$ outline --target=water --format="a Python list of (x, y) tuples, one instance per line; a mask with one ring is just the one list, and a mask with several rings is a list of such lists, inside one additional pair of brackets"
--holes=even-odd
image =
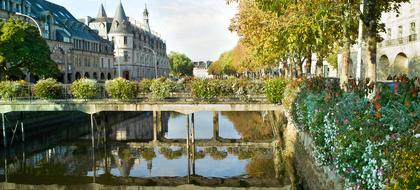
[[(201, 112), (194, 114), (195, 142), (187, 147), (187, 116), (171, 112), (162, 113), (162, 125), (158, 127), (158, 135), (159, 142), (153, 144), (153, 124), (152, 113), (140, 113), (102, 113), (95, 116), (95, 122), (94, 145), (91, 140), (90, 123), (87, 115), (72, 113), (71, 118), (61, 117), (63, 121), (59, 124), (51, 126), (40, 126), (47, 130), (37, 133), (39, 127), (33, 128), (27, 127), (26, 143), (22, 143), (18, 132), (16, 139), (8, 149), (2, 149), (0, 168), (0, 181), (16, 184), (36, 185), (44, 185), (55, 184), (68, 186), (81, 185), (93, 183), (102, 185), (125, 186), (139, 185), (156, 186), (175, 186), (185, 184), (193, 184), (202, 186), (245, 187), (282, 187), (290, 185), (289, 177), (284, 170), (284, 162), (281, 156), (281, 147), (273, 147), (271, 142), (280, 138), (279, 130), (284, 121), (278, 113), (264, 112)], [(23, 121), (30, 124), (30, 118)]]

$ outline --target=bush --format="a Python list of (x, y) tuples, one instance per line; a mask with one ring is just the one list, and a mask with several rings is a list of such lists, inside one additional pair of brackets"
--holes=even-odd
[(196, 98), (209, 101), (215, 100), (220, 94), (220, 89), (218, 85), (217, 86), (218, 83), (211, 80), (194, 80), (192, 83), (192, 95)]
[(5, 100), (9, 99), (13, 99), (18, 97), (22, 94), (24, 86), (24, 82), (23, 85), (21, 82), (15, 81), (4, 81), (0, 82), (0, 95), (1, 99)]
[(284, 91), (287, 84), (286, 80), (281, 78), (277, 78), (279, 79), (271, 79), (266, 81), (265, 84), (265, 93), (269, 102), (274, 103), (281, 103), (281, 101), (283, 98)]
[(74, 82), (73, 82), (70, 88), (71, 93), (73, 96), (74, 97), (78, 99), (90, 99), (95, 98), (98, 94), (98, 89), (97, 82), (96, 80), (88, 79), (80, 79)]
[(408, 189), (415, 187), (416, 181), (415, 176), (416, 172), (414, 160), (418, 160), (418, 141), (414, 136), (419, 133), (418, 128), (420, 118), (418, 88), (414, 86), (414, 81), (405, 79), (400, 86), (401, 90), (398, 95), (385, 86), (378, 86), (377, 93), (373, 99), (368, 99), (365, 94), (371, 87), (367, 86), (355, 88), (350, 88), (351, 92), (344, 93), (338, 88), (339, 84), (335, 81), (328, 81), (324, 82), (319, 79), (312, 79), (305, 82), (292, 105), (292, 112), (294, 119), (301, 129), (309, 133), (313, 140), (315, 147), (315, 158), (318, 163), (332, 168), (345, 177), (345, 187), (351, 189), (357, 188), (364, 189), (383, 189), (387, 188)]
[(58, 82), (55, 79), (49, 78), (44, 80), (40, 80), (35, 84), (34, 88), (34, 92), (35, 96), (41, 99), (57, 99), (61, 97), (63, 89), (63, 86)]
[(117, 78), (113, 80), (106, 81), (105, 86), (106, 91), (110, 97), (111, 96), (113, 98), (123, 100), (127, 100), (132, 99), (136, 97), (137, 93), (136, 83), (125, 79), (123, 78)]
[(160, 79), (153, 80), (153, 81), (150, 87), (151, 92), (152, 96), (152, 99), (157, 100), (162, 100), (169, 97), (170, 95), (170, 93), (174, 86), (173, 82), (167, 79), (163, 78), (158, 78)]
[(151, 92), (151, 89), (150, 88), (153, 82), (153, 80), (149, 79), (144, 79), (140, 81), (139, 85), (139, 89), (141, 92), (145, 92), (146, 93)]

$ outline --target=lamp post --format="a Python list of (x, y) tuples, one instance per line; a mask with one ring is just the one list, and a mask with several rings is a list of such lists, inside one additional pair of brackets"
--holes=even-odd
[[(42, 32), (42, 30), (40, 26), (36, 20), (30, 16), (19, 12), (14, 13), (18, 16), (20, 16), (28, 18), (34, 22), (37, 27), (39, 31), (40, 36), (43, 37)], [(31, 74), (29, 70), (28, 69), (27, 75), (28, 73), (28, 79), (27, 79), (29, 83), (31, 82), (31, 78), (30, 74)], [(67, 71), (67, 67), (65, 70)]]
[(157, 65), (157, 54), (155, 50), (154, 52), (154, 50), (150, 48), (145, 46), (144, 48), (148, 49), (148, 50), (152, 51), (153, 55), (154, 53), (154, 58), (155, 72), (155, 78), (159, 77), (158, 76)]
[(42, 33), (41, 27), (40, 26), (36, 20), (30, 16), (19, 12), (14, 13), (19, 16), (22, 16), (28, 18), (34, 22), (38, 29), (41, 37), (43, 36)]

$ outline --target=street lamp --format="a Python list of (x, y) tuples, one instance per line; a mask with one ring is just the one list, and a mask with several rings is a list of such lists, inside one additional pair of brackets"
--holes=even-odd
[(158, 76), (157, 65), (157, 54), (155, 50), (154, 52), (154, 50), (150, 48), (145, 46), (144, 48), (149, 49), (147, 50), (151, 50), (154, 55), (154, 59), (155, 69), (155, 78), (159, 77)]
[(14, 13), (19, 16), (22, 16), (28, 18), (34, 22), (38, 29), (41, 37), (43, 36), (42, 33), (42, 32), (41, 28), (36, 20), (30, 16), (19, 12)]
[[(28, 18), (34, 22), (37, 27), (39, 31), (40, 36), (43, 37), (41, 28), (36, 20), (30, 16), (19, 12), (14, 13), (18, 16), (20, 16)], [(31, 78), (30, 74), (31, 74), (29, 70), (28, 71), (28, 80), (29, 84), (31, 82)], [(66, 74), (67, 72), (67, 68), (65, 68)]]

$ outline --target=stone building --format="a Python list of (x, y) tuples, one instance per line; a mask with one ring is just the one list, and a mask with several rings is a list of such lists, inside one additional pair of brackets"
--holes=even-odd
[[(84, 24), (75, 19), (73, 15), (63, 7), (45, 0), (0, 0), (0, 19), (6, 20), (12, 17), (19, 18), (39, 26), (43, 37), (46, 39), (52, 53), (51, 57), (57, 64), (62, 74), (59, 79), (61, 82), (68, 83), (83, 77), (96, 79), (100, 81), (114, 78), (115, 74), (112, 44), (108, 41), (102, 38), (94, 31)], [(36, 24), (31, 19), (27, 18), (29, 17), (35, 20)], [(24, 16), (16, 15), (18, 14), (24, 14)]]
[(193, 76), (197, 78), (201, 78), (205, 79), (209, 78), (213, 78), (213, 76), (211, 75), (209, 75), (208, 70), (209, 66), (213, 63), (211, 61), (203, 62), (205, 61), (200, 61), (198, 62), (193, 62), (194, 66), (193, 71)]
[[(394, 76), (400, 74), (406, 74), (411, 77), (420, 76), (420, 40), (417, 34), (420, 30), (420, 1), (412, 0), (410, 2), (401, 4), (399, 16), (394, 12), (383, 13), (381, 20), (385, 25), (385, 32), (380, 34), (383, 39), (377, 46), (377, 81), (385, 81), (390, 76)], [(351, 62), (349, 66), (349, 76), (355, 77), (357, 68), (357, 50), (355, 47), (351, 53)], [(364, 65), (362, 59), (361, 74), (362, 77), (366, 75), (367, 66)], [(364, 49), (362, 51), (364, 55), (368, 51)], [(339, 64), (339, 73), (341, 70), (341, 64)]]
[(140, 22), (126, 16), (122, 3), (120, 1), (113, 18), (108, 17), (102, 5), (101, 5), (96, 18), (87, 17), (85, 23), (105, 39), (112, 41), (114, 50), (115, 64), (118, 75), (130, 80), (140, 80), (144, 78), (153, 78), (157, 76), (168, 76), (169, 72), (169, 60), (166, 51), (166, 43), (155, 33), (150, 29), (149, 20), (149, 13), (146, 7), (143, 13), (144, 22)]

